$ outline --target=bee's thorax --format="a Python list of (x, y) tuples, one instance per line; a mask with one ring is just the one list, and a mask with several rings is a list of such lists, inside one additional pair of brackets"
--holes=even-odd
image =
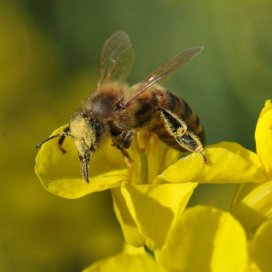
[(115, 106), (122, 98), (124, 94), (126, 87), (125, 85), (117, 84), (105, 84), (100, 87), (94, 94), (86, 99), (83, 103), (82, 107), (82, 111), (85, 116), (94, 117), (95, 117), (103, 121), (104, 120), (112, 117), (113, 112), (115, 108)]

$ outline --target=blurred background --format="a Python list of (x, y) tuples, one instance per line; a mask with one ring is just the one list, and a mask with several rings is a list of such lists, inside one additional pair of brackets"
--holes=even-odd
[[(0, 184), (0, 271), (66, 271), (79, 271), (97, 259), (113, 254), (121, 249), (123, 241), (121, 232), (113, 214), (109, 192), (98, 193), (76, 200), (60, 199), (43, 189), (33, 171), (36, 152), (35, 145), (58, 127), (67, 122), (80, 103), (95, 88), (99, 55), (105, 39), (118, 30), (125, 30), (131, 38), (135, 52), (135, 64), (129, 80), (131, 84), (141, 80), (152, 70), (182, 49), (202, 45), (206, 48), (201, 55), (170, 78), (165, 84), (171, 91), (182, 96), (199, 115), (206, 128), (207, 142), (235, 141), (252, 150), (255, 148), (254, 131), (258, 115), (266, 99), (271, 98), (272, 74), (272, 37), (270, 27), (272, 23), (272, 2), (268, 0), (231, 1), (227, 0), (185, 1), (179, 0), (140, 0), (136, 1), (114, 0), (77, 0), (39, 0), (0, 0)], [(235, 186), (215, 186), (208, 185), (199, 187), (190, 204), (205, 203), (228, 209)]]

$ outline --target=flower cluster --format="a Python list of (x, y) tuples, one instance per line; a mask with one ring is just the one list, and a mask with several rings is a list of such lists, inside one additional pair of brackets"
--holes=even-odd
[(230, 213), (224, 212), (215, 208), (203, 206), (196, 206), (188, 209), (178, 217), (170, 231), (165, 243), (162, 249), (155, 251), (154, 258), (144, 252), (143, 248), (131, 250), (125, 247), (123, 252), (108, 259), (100, 261), (92, 265), (83, 272), (103, 271), (107, 272), (118, 271), (150, 271), (169, 272), (174, 271), (199, 272), (197, 271), (208, 272), (235, 271), (236, 272), (252, 272), (271, 271), (272, 263), (271, 259), (272, 239), (271, 235), (272, 229), (272, 221), (268, 221), (261, 226), (250, 241), (247, 240), (245, 231), (241, 225)]
[[(130, 271), (256, 271), (270, 271), (272, 264), (269, 254), (272, 248), (272, 240), (271, 235), (272, 225), (272, 101), (267, 101), (260, 115), (256, 129), (256, 153), (249, 150), (236, 143), (226, 142), (210, 145), (205, 148), (208, 164), (204, 165), (201, 157), (195, 153), (182, 158), (176, 150), (170, 148), (159, 141), (156, 135), (152, 135), (145, 131), (138, 133), (132, 146), (128, 152), (131, 159), (124, 161), (119, 151), (107, 141), (102, 144), (90, 164), (90, 184), (86, 183), (80, 175), (77, 152), (72, 139), (65, 139), (64, 147), (68, 152), (64, 155), (59, 151), (55, 140), (46, 143), (37, 154), (35, 171), (43, 186), (52, 193), (65, 198), (78, 198), (94, 192), (111, 189), (115, 213), (120, 224), (127, 244), (123, 252), (115, 256), (92, 265), (85, 271), (121, 271), (127, 268), (129, 262)], [(201, 183), (237, 183), (239, 186), (232, 205), (232, 215), (212, 207), (200, 206), (185, 208), (195, 188)], [(154, 253), (153, 258), (143, 250), (144, 246)], [(62, 131), (63, 127), (53, 132), (52, 136)]]
[(233, 213), (243, 224), (248, 231), (254, 232), (264, 222), (272, 218), (272, 105), (270, 100), (267, 100), (261, 112), (257, 124), (255, 132), (256, 150), (258, 158), (266, 179), (261, 182), (257, 179), (252, 183), (240, 184), (234, 199), (232, 209)]

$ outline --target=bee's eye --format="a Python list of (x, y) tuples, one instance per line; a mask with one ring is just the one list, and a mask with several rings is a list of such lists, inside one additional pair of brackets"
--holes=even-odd
[(125, 106), (123, 102), (124, 102), (124, 97), (122, 97), (120, 101), (116, 103), (114, 107), (114, 111), (118, 111), (116, 112), (120, 111), (125, 108)]
[(120, 103), (117, 103), (114, 107), (114, 111), (120, 111), (121, 109)]

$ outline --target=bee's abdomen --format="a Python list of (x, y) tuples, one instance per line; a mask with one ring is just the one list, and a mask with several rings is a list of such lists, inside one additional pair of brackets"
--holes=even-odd
[[(205, 141), (205, 136), (204, 129), (197, 114), (191, 109), (187, 102), (173, 94), (167, 91), (161, 92), (161, 96), (158, 102), (158, 106), (168, 110), (179, 118), (187, 124), (188, 130), (192, 132), (197, 135), (203, 145), (204, 145)], [(156, 133), (163, 142), (174, 148), (181, 149), (181, 148), (177, 143), (173, 137), (169, 134), (165, 127), (163, 120), (158, 116), (153, 122), (151, 127), (152, 131)]]

